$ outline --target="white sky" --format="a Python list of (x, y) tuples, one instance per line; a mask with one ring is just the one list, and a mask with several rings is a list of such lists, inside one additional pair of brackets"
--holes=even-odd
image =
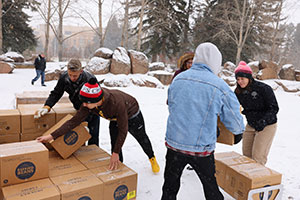
[[(129, 133), (123, 147), (124, 163), (138, 173), (138, 180), (137, 199), (140, 200), (160, 199), (163, 180), (163, 175), (165, 164), (165, 159), (166, 149), (164, 142), (168, 112), (168, 108), (166, 104), (167, 94), (168, 87), (161, 89), (131, 86), (127, 87), (115, 88), (130, 94), (135, 97), (138, 101), (145, 120), (146, 131), (151, 141), (159, 164), (161, 168), (161, 172), (153, 176), (148, 159), (138, 144)], [(279, 104), (278, 123), (278, 127), (270, 152), (268, 161), (266, 166), (283, 174), (282, 183), (284, 185), (283, 196), (282, 200), (300, 200), (300, 164), (299, 143), (300, 139), (299, 128), (300, 98), (299, 94), (285, 92), (280, 88), (276, 88), (275, 93)], [(0, 109), (13, 109), (15, 106), (15, 93), (20, 93), (24, 91), (31, 91), (52, 90), (57, 81), (46, 82), (47, 87), (40, 87), (40, 79), (33, 86), (29, 83), (35, 75), (35, 69), (16, 69), (10, 74), (0, 74)], [(178, 195), (178, 199), (204, 199), (202, 187), (194, 171), (185, 170), (181, 179), (181, 187)], [(101, 119), (100, 132), (100, 147), (110, 153), (110, 140), (107, 120)], [(217, 143), (216, 152), (234, 151), (240, 153), (242, 148), (241, 144), (230, 146)], [(300, 82), (290, 81), (284, 81), (291, 87), (295, 87), (300, 88)], [(273, 80), (263, 81), (272, 86), (277, 85)], [(228, 195), (224, 193), (225, 200), (234, 200)], [(48, 63), (49, 66), (55, 66), (59, 67), (59, 63)]]

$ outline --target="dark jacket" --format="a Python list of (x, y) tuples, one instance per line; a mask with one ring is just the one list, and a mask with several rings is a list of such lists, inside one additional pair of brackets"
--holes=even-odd
[(95, 76), (90, 73), (86, 71), (83, 71), (76, 82), (72, 82), (69, 78), (67, 71), (66, 71), (61, 74), (61, 75), (55, 87), (51, 92), (45, 103), (45, 105), (47, 105), (52, 108), (59, 100), (66, 91), (69, 95), (69, 98), (71, 102), (72, 102), (75, 109), (78, 110), (80, 107), (82, 103), (79, 99), (79, 94), (80, 90), (84, 83), (88, 82), (89, 79), (93, 77), (95, 78)]
[(41, 57), (41, 55), (39, 55), (35, 60), (34, 65), (36, 70), (39, 70), (44, 71), (46, 68), (46, 62), (45, 58)]
[(276, 114), (278, 113), (279, 109), (277, 101), (274, 93), (271, 87), (264, 83), (252, 79), (250, 84), (247, 89), (243, 89), (239, 88), (240, 92), (235, 91), (237, 97), (244, 110), (241, 112), (246, 116), (248, 124), (252, 127), (257, 131), (263, 130), (265, 126), (273, 124), (277, 122), (277, 118)]
[(87, 116), (91, 113), (97, 114), (97, 115), (109, 120), (113, 121), (117, 121), (118, 129), (119, 133), (117, 139), (113, 152), (119, 153), (122, 147), (127, 135), (128, 129), (128, 120), (133, 116), (138, 113), (139, 109), (139, 105), (135, 98), (121, 91), (117, 90), (110, 90), (105, 88), (101, 88), (103, 89), (104, 99), (103, 104), (99, 107), (95, 108), (91, 110), (86, 107), (82, 106), (80, 108), (75, 115), (58, 129), (51, 134), (54, 139), (68, 132), (77, 126), (86, 119)]

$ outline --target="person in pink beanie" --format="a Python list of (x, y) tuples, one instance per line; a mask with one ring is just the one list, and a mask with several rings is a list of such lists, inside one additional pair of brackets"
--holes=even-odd
[(242, 114), (246, 115), (247, 123), (243, 136), (242, 149), (244, 155), (253, 159), (259, 163), (265, 165), (267, 161), (267, 157), (269, 153), (273, 139), (275, 135), (277, 127), (277, 114), (279, 110), (278, 104), (274, 93), (271, 87), (265, 83), (254, 80), (252, 76), (252, 69), (243, 61), (241, 61), (238, 66), (235, 70), (235, 75), (237, 82), (237, 86), (235, 90), (235, 93), (240, 103), (243, 108)]

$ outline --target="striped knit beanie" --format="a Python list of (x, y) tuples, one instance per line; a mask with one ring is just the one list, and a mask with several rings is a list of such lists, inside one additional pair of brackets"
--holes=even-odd
[(252, 74), (252, 69), (245, 63), (247, 62), (241, 61), (238, 66), (235, 70), (234, 73), (235, 71), (235, 75), (236, 79), (239, 77), (245, 77), (249, 79), (253, 79)]
[(103, 91), (98, 83), (96, 78), (92, 78), (87, 82), (89, 83), (85, 83), (82, 87), (79, 94), (79, 98), (82, 102), (87, 103), (96, 103), (100, 101), (103, 97)]

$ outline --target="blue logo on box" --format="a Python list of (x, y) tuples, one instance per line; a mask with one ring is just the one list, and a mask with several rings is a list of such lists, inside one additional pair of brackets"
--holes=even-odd
[(31, 162), (24, 162), (19, 165), (18, 166), (15, 171), (15, 175), (20, 179), (25, 180), (23, 179), (28, 179), (33, 176), (36, 170), (36, 169), (35, 165)]
[(120, 186), (115, 190), (114, 195), (114, 200), (123, 200), (126, 196), (127, 198), (128, 190), (128, 189), (126, 185), (122, 185)]
[(79, 200), (93, 200), (91, 198), (87, 196), (84, 196), (78, 199)]
[(75, 144), (78, 140), (78, 135), (75, 131), (71, 131), (67, 133), (64, 135), (64, 140), (65, 144), (70, 145), (71, 145)]

